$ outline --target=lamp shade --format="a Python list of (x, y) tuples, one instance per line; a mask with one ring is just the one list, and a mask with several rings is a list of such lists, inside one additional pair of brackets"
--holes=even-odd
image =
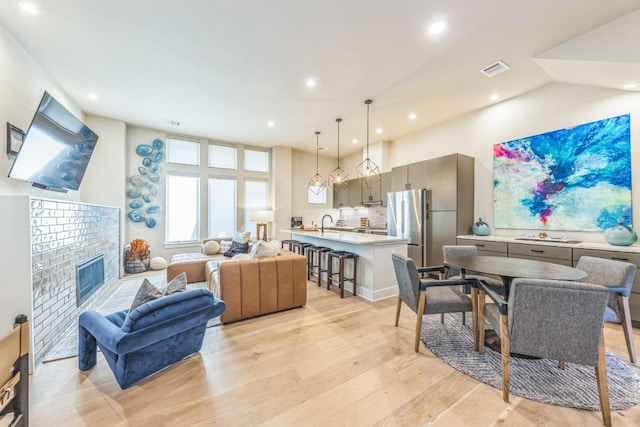
[(250, 220), (253, 222), (259, 222), (264, 223), (269, 222), (273, 222), (274, 218), (274, 212), (271, 210), (256, 210), (250, 212)]

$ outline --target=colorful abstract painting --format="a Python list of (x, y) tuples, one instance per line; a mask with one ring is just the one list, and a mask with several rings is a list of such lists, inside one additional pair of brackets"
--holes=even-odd
[(568, 128), (494, 145), (494, 227), (501, 228), (577, 231), (601, 231), (617, 223), (618, 218), (626, 224), (632, 224), (630, 128), (630, 115), (623, 115)]

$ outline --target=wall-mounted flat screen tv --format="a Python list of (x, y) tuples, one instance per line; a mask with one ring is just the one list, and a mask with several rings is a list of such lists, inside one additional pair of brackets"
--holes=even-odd
[(78, 190), (95, 147), (98, 140), (97, 135), (49, 94), (45, 92), (33, 119), (25, 135), (24, 140), (9, 173), (9, 177), (31, 182), (36, 187), (57, 191)]

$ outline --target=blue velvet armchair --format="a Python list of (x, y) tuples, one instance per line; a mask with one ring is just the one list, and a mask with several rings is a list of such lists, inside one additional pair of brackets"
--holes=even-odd
[(222, 314), (226, 309), (226, 302), (216, 299), (208, 289), (192, 289), (172, 294), (143, 304), (135, 309), (129, 315), (127, 309), (104, 316), (94, 311), (83, 312), (79, 317), (79, 370), (84, 371), (92, 369), (97, 363), (97, 345), (104, 355), (121, 388), (124, 389), (144, 378), (200, 350), (208, 321)]

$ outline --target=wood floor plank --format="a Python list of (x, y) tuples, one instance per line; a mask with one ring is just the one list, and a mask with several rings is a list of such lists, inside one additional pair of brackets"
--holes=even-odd
[[(304, 307), (207, 329), (202, 351), (125, 390), (119, 388), (103, 357), (99, 354), (97, 367), (85, 374), (78, 371), (76, 358), (42, 364), (31, 378), (31, 425), (36, 426), (222, 426), (347, 425), (370, 426), (422, 425), (445, 426), (457, 425), (488, 426), (494, 425), (547, 426), (578, 425), (584, 427), (601, 425), (600, 412), (557, 407), (512, 396), (510, 404), (503, 402), (500, 391), (478, 382), (445, 364), (421, 344), (419, 354), (413, 351), (415, 315), (404, 306), (398, 327), (394, 327), (396, 298), (373, 303), (351, 296), (341, 299), (333, 292), (308, 283), (308, 304)], [(605, 338), (607, 348), (624, 362), (628, 358), (621, 326), (606, 324)], [(611, 414), (615, 426), (640, 426), (640, 405)], [(635, 328), (636, 342), (640, 342), (640, 331)]]

